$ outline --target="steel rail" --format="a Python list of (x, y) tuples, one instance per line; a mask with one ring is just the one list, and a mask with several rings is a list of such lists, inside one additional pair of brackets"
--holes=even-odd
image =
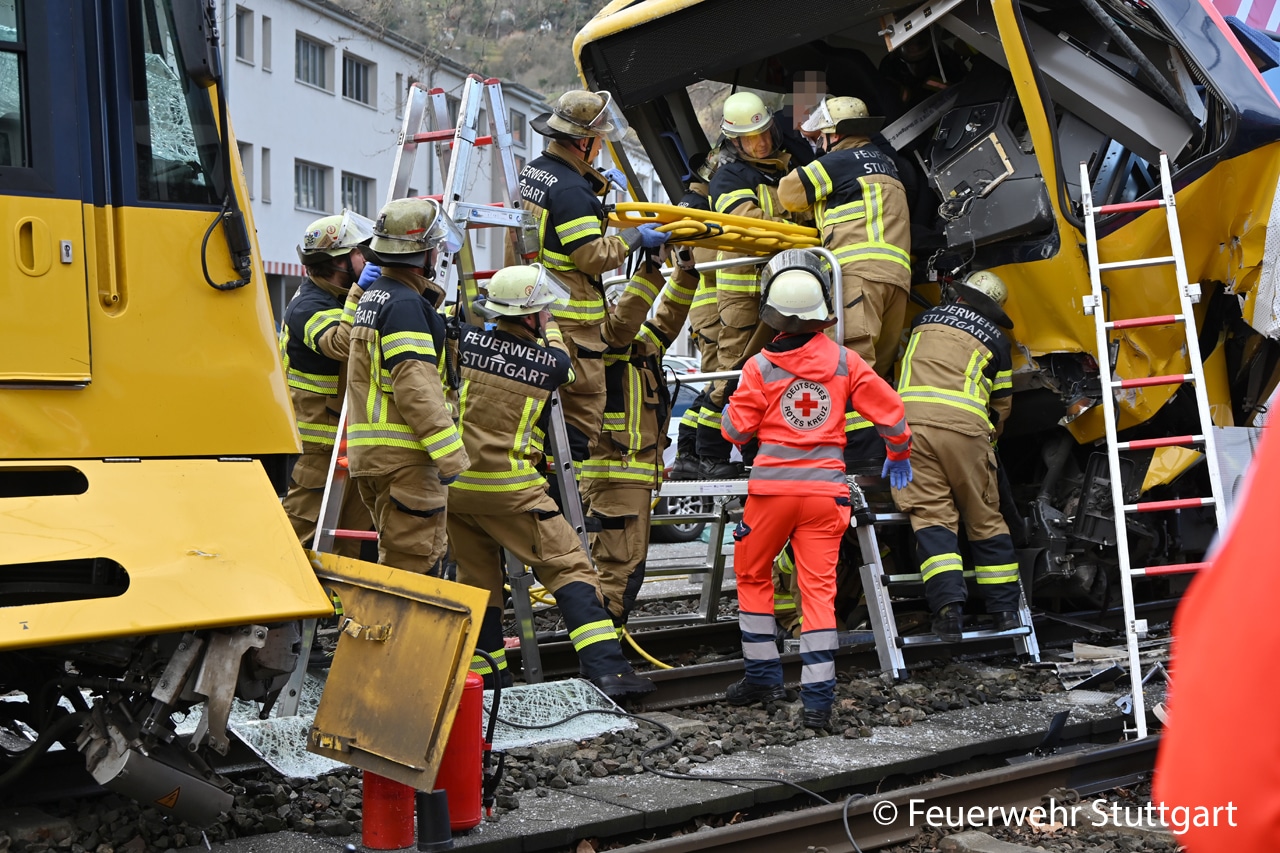
[[(921, 810), (939, 808), (938, 815), (970, 814), (975, 807), (987, 815), (991, 809), (1029, 808), (1040, 805), (1045, 794), (1055, 789), (1073, 790), (1082, 798), (1145, 778), (1153, 769), (1159, 740), (1157, 736), (1110, 746), (1081, 750), (855, 799), (847, 807), (849, 830), (861, 850), (872, 850), (908, 841), (929, 827)], [(627, 853), (686, 853), (732, 849), (734, 853), (773, 853), (780, 850), (824, 850), (828, 853), (853, 853), (844, 826), (845, 802), (841, 802), (626, 847)]]

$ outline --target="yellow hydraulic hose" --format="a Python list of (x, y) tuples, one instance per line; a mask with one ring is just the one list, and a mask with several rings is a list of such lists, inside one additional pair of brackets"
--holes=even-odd
[(641, 648), (628, 630), (623, 628), (623, 635), (634, 650), (650, 663), (661, 669), (672, 669), (672, 666), (660, 661)]

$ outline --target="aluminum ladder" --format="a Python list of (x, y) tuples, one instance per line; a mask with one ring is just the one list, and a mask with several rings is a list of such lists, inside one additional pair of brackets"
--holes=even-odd
[[(1215, 439), (1193, 309), (1201, 294), (1200, 285), (1188, 280), (1167, 153), (1160, 152), (1161, 197), (1152, 200), (1094, 206), (1087, 163), (1081, 163), (1081, 188), (1091, 289), (1083, 310), (1094, 317), (1097, 363), (1105, 372), (1102, 396), (1110, 480), (1127, 641), (1134, 727), (1129, 730), (1141, 739), (1148, 734), (1138, 642), (1147, 634), (1147, 620), (1136, 618), (1133, 578), (1194, 572), (1210, 565), (1206, 562), (1143, 567), (1133, 567), (1129, 551), (1127, 517), (1132, 513), (1213, 507), (1219, 532), (1226, 529), (1224, 493), (1216, 458)], [(1125, 502), (1120, 452), (1127, 451), (1201, 444), (1208, 463), (1211, 496), (1130, 503)], [(1120, 442), (1117, 435), (1116, 391), (1157, 386), (1179, 386), (1188, 381), (1193, 385), (1200, 431), (1194, 434)], [(1189, 372), (1170, 375), (1124, 378), (1115, 377), (1109, 358), (1109, 335), (1114, 330), (1181, 325), (1184, 334)], [(1101, 276), (1106, 271), (1172, 265), (1180, 308), (1177, 314), (1108, 320)], [(1099, 262), (1096, 216), (1116, 213), (1139, 212), (1164, 207), (1171, 251), (1169, 255), (1108, 262)]]

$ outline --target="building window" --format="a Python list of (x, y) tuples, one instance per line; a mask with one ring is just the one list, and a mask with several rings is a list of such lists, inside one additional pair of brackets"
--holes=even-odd
[(407, 91), (404, 84), (404, 78), (402, 73), (398, 72), (395, 75), (395, 90), (394, 94), (395, 102), (395, 117), (402, 120)]
[(348, 54), (343, 54), (343, 76), (342, 93), (344, 97), (370, 106), (373, 102), (374, 82), (374, 65)]
[(516, 175), (518, 177), (523, 172), (526, 162), (526, 158), (520, 155), (513, 155), (514, 159)]
[(263, 15), (261, 22), (262, 31), (261, 34), (261, 66), (264, 71), (270, 71), (272, 64), (272, 18)]
[(526, 146), (526, 118), (525, 114), (519, 111), (511, 109), (510, 128), (513, 141), (516, 145)]
[(252, 144), (242, 142), (238, 142), (237, 147), (246, 184), (249, 194), (251, 200), (255, 198), (253, 174), (253, 148)]
[(254, 58), (253, 31), (253, 12), (243, 8), (237, 7), (235, 15), (236, 43), (235, 54), (237, 59), (247, 62), (252, 63)]
[(327, 59), (328, 47), (320, 43), (305, 37), (299, 34), (296, 38), (296, 55), (295, 76), (298, 81), (324, 89), (328, 89)]
[(451, 126), (456, 128), (458, 124), (460, 108), (460, 98), (447, 94), (446, 99)]
[(271, 170), (270, 172), (271, 153), (270, 149), (265, 147), (261, 149), (260, 158), (260, 175), (261, 201), (265, 203), (271, 203)]
[(366, 217), (370, 216), (370, 200), (373, 196), (374, 186), (373, 179), (343, 172), (341, 181), (342, 206)]
[(300, 209), (317, 212), (327, 212), (326, 176), (327, 168), (300, 160), (295, 162), (295, 206)]

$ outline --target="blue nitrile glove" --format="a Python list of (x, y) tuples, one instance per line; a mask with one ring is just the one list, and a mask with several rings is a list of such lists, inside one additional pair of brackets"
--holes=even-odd
[(610, 168), (601, 173), (604, 178), (610, 183), (614, 185), (626, 193), (628, 185), (625, 173), (621, 170), (617, 168)]
[(912, 468), (909, 459), (897, 460), (886, 459), (883, 467), (881, 476), (889, 479), (892, 488), (898, 490), (903, 489), (913, 478)]
[(641, 246), (646, 249), (655, 249), (661, 246), (667, 242), (670, 236), (669, 233), (658, 231), (659, 223), (646, 223), (639, 226), (639, 235), (641, 242)]
[(438, 472), (438, 476), (441, 483), (446, 486), (450, 485), (458, 479), (459, 475), (457, 474), (445, 477), (446, 476)]
[(379, 266), (366, 263), (360, 275), (357, 283), (362, 289), (366, 289), (381, 276), (381, 270)]

